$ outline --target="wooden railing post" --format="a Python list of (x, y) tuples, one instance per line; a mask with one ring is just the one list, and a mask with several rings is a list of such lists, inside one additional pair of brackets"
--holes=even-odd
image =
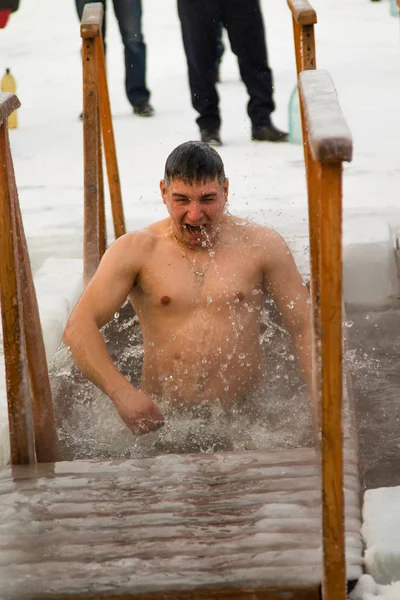
[[(310, 250), (310, 273), (313, 331), (313, 364), (317, 366), (314, 370), (313, 393), (316, 397), (320, 388), (319, 375), (320, 370), (317, 364), (319, 352), (316, 352), (319, 342), (318, 334), (319, 328), (319, 307), (321, 282), (320, 277), (320, 257), (319, 252), (320, 224), (319, 187), (318, 168), (310, 154), (310, 147), (307, 141), (303, 102), (300, 93), (300, 107), (303, 138), (303, 147), (306, 172), (308, 203), (309, 238)], [(302, 71), (316, 69), (316, 55), (314, 26), (317, 22), (317, 16), (315, 11), (307, 0), (286, 0), (292, 15), (297, 78)]]
[(15, 221), (18, 252), (18, 264), (16, 268), (19, 275), (21, 290), (23, 290), (22, 299), (24, 331), (31, 395), (31, 407), (33, 418), (36, 458), (38, 462), (54, 462), (59, 459), (58, 444), (50, 382), (47, 366), (47, 360), (40, 319), (36, 293), (33, 280), (28, 251), (18, 199), (18, 194), (10, 149), (8, 145), (7, 160), (7, 165), (9, 177), (10, 197)]
[(95, 39), (98, 75), (98, 93), (100, 116), (106, 167), (107, 172), (114, 228), (114, 234), (116, 239), (120, 236), (126, 233), (121, 190), (115, 143), (112, 121), (111, 111), (106, 74), (104, 50), (100, 26), (100, 35)]
[(323, 600), (346, 600), (346, 588), (344, 533), (343, 459), (342, 407), (343, 385), (342, 354), (342, 238), (341, 226), (342, 220), (342, 163), (352, 159), (352, 138), (341, 112), (333, 82), (326, 71), (309, 70), (301, 73), (299, 77), (300, 91), (304, 108), (306, 142), (310, 150), (310, 159), (317, 187), (320, 206), (319, 223), (320, 237), (318, 241), (321, 284), (319, 302), (317, 306), (319, 329), (316, 333), (319, 338), (321, 395), (322, 402), (321, 429), (322, 482), (323, 548), (324, 561)]
[(10, 196), (10, 191), (7, 164), (7, 156), (9, 144), (7, 118), (20, 104), (16, 97), (9, 94), (1, 94), (0, 117), (0, 239), (1, 248), (0, 255), (0, 286), (4, 352), (10, 437), (11, 459), (12, 464), (33, 464), (35, 460), (34, 438), (32, 417), (30, 404), (29, 379), (27, 364), (22, 311), (20, 282), (17, 275), (18, 253), (15, 221)]
[(0, 94), (0, 256), (0, 287), (5, 365), (10, 437), (11, 464), (33, 464), (36, 458), (40, 463), (58, 460), (57, 440), (47, 364), (37, 302), (23, 227), (9, 143), (7, 125), (7, 116), (20, 105), (16, 96), (11, 94)]
[(101, 259), (100, 252), (100, 240), (104, 234), (100, 230), (99, 214), (103, 211), (99, 208), (100, 198), (104, 198), (104, 194), (101, 190), (103, 182), (99, 175), (101, 159), (101, 141), (99, 124), (97, 86), (97, 71), (95, 49), (95, 35), (99, 35), (99, 29), (97, 23), (91, 25), (90, 29), (91, 37), (86, 34), (88, 27), (84, 24), (88, 17), (88, 9), (93, 5), (85, 5), (81, 26), (82, 46), (83, 100), (83, 113), (84, 167), (84, 270), (83, 278), (86, 285), (93, 276)]
[(85, 5), (82, 17), (80, 29), (82, 40), (83, 103), (84, 169), (84, 281), (85, 285), (92, 277), (106, 248), (106, 229), (103, 182), (102, 155), (102, 139), (108, 178), (115, 238), (125, 233), (125, 227), (120, 183), (108, 90), (105, 68), (104, 50), (101, 31), (104, 13), (103, 3), (90, 3)]

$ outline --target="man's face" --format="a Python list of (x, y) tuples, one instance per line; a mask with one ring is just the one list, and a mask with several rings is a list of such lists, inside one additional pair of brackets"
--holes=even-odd
[(205, 183), (199, 182), (188, 184), (179, 179), (173, 179), (166, 188), (164, 179), (160, 183), (160, 188), (164, 204), (166, 205), (172, 221), (172, 230), (178, 239), (188, 246), (193, 248), (212, 245), (218, 230), (228, 197), (228, 179), (221, 185), (217, 179)]

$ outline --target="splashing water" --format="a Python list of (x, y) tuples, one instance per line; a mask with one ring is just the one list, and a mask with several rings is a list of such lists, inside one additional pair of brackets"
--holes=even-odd
[[(262, 384), (255, 395), (229, 405), (214, 398), (193, 407), (173, 407), (166, 401), (160, 401), (159, 405), (165, 417), (165, 426), (159, 430), (140, 437), (134, 436), (121, 420), (111, 400), (80, 374), (65, 346), (60, 347), (51, 364), (51, 382), (63, 459), (96, 458), (139, 458), (169, 453), (208, 452), (251, 449), (301, 447), (312, 445), (311, 415), (306, 390), (298, 371), (289, 335), (280, 323), (271, 300), (262, 311), (260, 342), (263, 351)], [(120, 371), (136, 386), (140, 386), (143, 348), (139, 322), (128, 302), (103, 330), (110, 354)], [(234, 336), (240, 335), (238, 323), (232, 322)], [(225, 388), (229, 390), (229, 381), (224, 380)], [(221, 378), (225, 371), (221, 363)], [(244, 355), (241, 359), (249, 361), (249, 357)]]

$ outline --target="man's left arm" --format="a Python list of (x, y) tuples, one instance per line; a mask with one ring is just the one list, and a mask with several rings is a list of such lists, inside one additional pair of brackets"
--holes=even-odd
[(312, 327), (310, 298), (306, 285), (297, 268), (293, 255), (283, 238), (276, 232), (272, 230), (268, 234), (264, 271), (264, 284), (266, 291), (270, 294), (277, 306), (282, 316), (283, 322), (291, 337), (302, 373), (308, 388), (312, 406), (314, 432), (315, 438), (319, 439), (319, 407), (317, 403), (317, 395), (313, 393), (312, 344)]

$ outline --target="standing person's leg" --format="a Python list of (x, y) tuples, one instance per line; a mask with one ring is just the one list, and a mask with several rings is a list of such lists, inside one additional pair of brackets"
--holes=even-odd
[(216, 75), (216, 81), (220, 83), (220, 66), (222, 61), (222, 57), (224, 53), (225, 49), (223, 41), (223, 25), (220, 21), (217, 33), (217, 52)]
[(216, 88), (217, 41), (217, 37), (220, 20), (220, 0), (178, 0), (178, 12), (181, 23), (183, 41), (187, 62), (192, 104), (194, 108), (200, 115), (197, 120), (201, 133), (202, 140), (212, 144), (220, 145), (219, 132), (221, 122), (219, 112), (219, 99)]
[(104, 16), (103, 21), (102, 32), (104, 47), (105, 47), (106, 24), (106, 0), (79, 0), (75, 0), (76, 8), (79, 19), (80, 21), (82, 18), (83, 11), (85, 4), (92, 3), (97, 1), (101, 1), (103, 5), (104, 9)]
[(149, 103), (150, 93), (146, 86), (146, 47), (141, 27), (142, 11), (141, 0), (113, 0), (115, 14), (118, 22), (124, 47), (126, 76), (125, 83), (127, 96), (134, 109), (135, 114), (142, 116), (152, 116), (155, 112)]
[(270, 115), (275, 109), (273, 97), (273, 82), (272, 73), (268, 63), (265, 32), (259, 0), (224, 0), (224, 20), (228, 33), (232, 50), (238, 57), (239, 67), (242, 79), (246, 86), (250, 98), (247, 109), (252, 125), (252, 137), (261, 141), (283, 141), (287, 140), (287, 134), (276, 129), (272, 123)]

